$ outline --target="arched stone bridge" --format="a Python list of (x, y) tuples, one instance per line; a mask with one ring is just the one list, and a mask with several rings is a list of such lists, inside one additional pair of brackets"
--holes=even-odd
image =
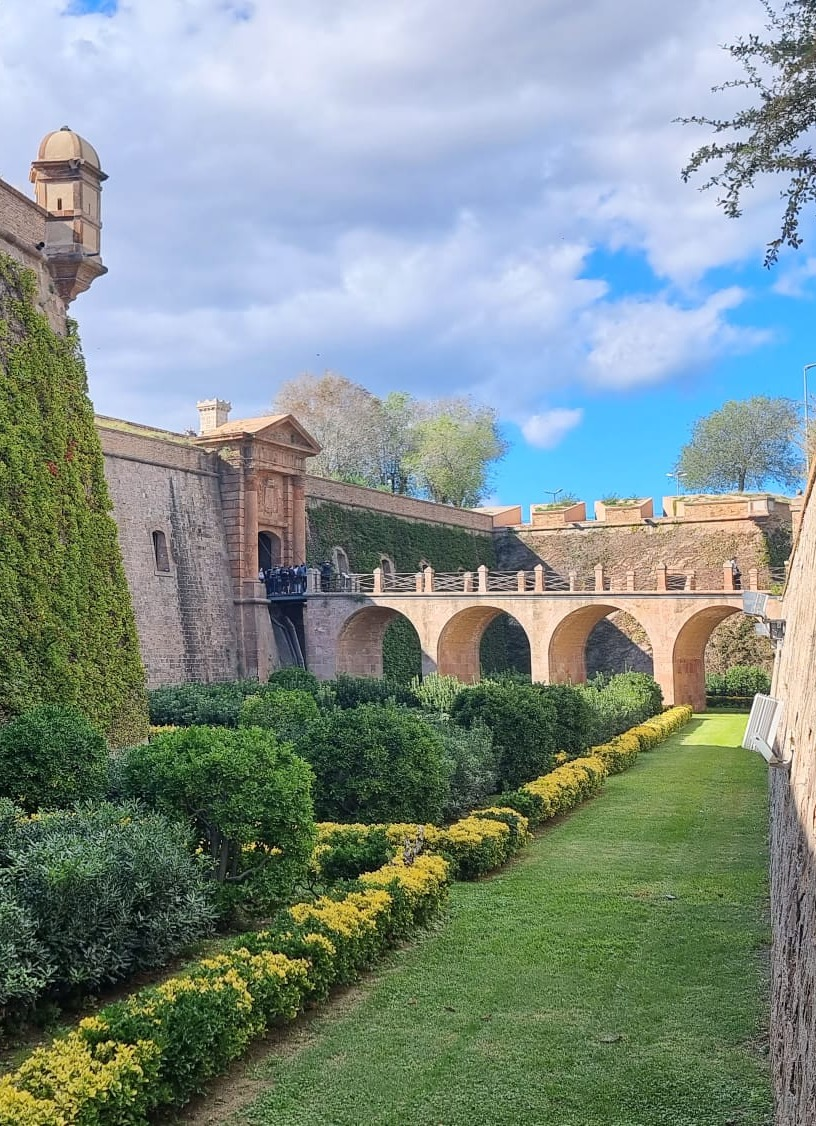
[[(311, 585), (306, 612), (306, 637), (309, 668), (325, 680), (340, 674), (382, 676), (384, 634), (392, 619), (401, 615), (414, 626), (421, 644), (423, 673), (453, 674), (467, 683), (480, 679), (480, 640), (488, 624), (503, 612), (514, 618), (524, 630), (530, 644), (532, 678), (542, 682), (583, 682), (586, 678), (585, 648), (590, 633), (601, 619), (618, 610), (630, 614), (646, 632), (652, 648), (655, 678), (661, 686), (666, 703), (691, 703), (697, 711), (705, 708), (704, 650), (714, 628), (727, 617), (742, 610), (742, 593), (734, 590), (730, 567), (726, 566), (721, 591), (696, 591), (693, 581), (673, 582), (666, 568), (659, 570), (652, 590), (608, 590), (601, 568), (595, 570), (595, 589), (576, 589), (581, 584), (573, 580), (562, 589), (546, 590), (542, 569), (501, 576), (498, 581), (484, 568), (473, 575), (441, 576), (429, 571), (413, 576), (387, 576), (378, 571), (372, 576), (346, 576), (348, 589), (324, 594)], [(753, 573), (746, 584), (757, 589)]]

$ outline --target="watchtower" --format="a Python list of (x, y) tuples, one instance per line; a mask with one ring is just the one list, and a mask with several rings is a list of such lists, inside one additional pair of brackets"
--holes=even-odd
[(36, 202), (47, 212), (43, 250), (58, 293), (66, 305), (90, 286), (95, 278), (107, 272), (100, 258), (100, 199), (102, 182), (107, 179), (94, 147), (66, 125), (59, 130), (47, 134), (40, 143), (37, 158), (32, 164), (30, 177), (35, 189)]

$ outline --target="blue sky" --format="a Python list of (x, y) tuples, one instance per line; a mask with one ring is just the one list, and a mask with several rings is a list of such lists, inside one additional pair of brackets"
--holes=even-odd
[(494, 475), (492, 500), (529, 505), (562, 488), (590, 501), (608, 493), (654, 495), (674, 491), (669, 472), (694, 420), (729, 399), (761, 394), (800, 395), (802, 364), (816, 360), (812, 313), (816, 282), (816, 233), (808, 220), (805, 245), (769, 272), (762, 268), (763, 245), (778, 232), (780, 183), (759, 183), (739, 221), (725, 220), (711, 195), (681, 183), (680, 168), (705, 133), (672, 123), (679, 115), (726, 112), (740, 103), (739, 91), (714, 96), (709, 88), (736, 73), (719, 45), (762, 27), (759, 0), (582, 0), (477, 0), (443, 7), (431, 0), (356, 0), (340, 6), (327, 0), (38, 0), (5, 0), (0, 11), (0, 102), (11, 109), (0, 121), (1, 177), (27, 191), (27, 168), (43, 133), (67, 123), (97, 146), (105, 170), (103, 256), (110, 272), (71, 308), (80, 323), (94, 401), (100, 412), (179, 429), (196, 425), (195, 400), (216, 395), (232, 399), (234, 418), (265, 412), (281, 382), (303, 371), (331, 368), (379, 393), (405, 387), (418, 396), (469, 394), (496, 407), (513, 449)]

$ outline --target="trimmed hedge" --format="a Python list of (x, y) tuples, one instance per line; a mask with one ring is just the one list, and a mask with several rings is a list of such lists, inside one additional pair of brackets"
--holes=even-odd
[(144, 1126), (157, 1107), (182, 1106), (212, 1077), (221, 1072), (276, 1021), (293, 1019), (310, 998), (324, 996), (332, 986), (351, 980), (415, 926), (430, 920), (443, 905), (449, 882), (448, 864), (440, 857), (422, 855), (408, 868), (397, 860), (362, 878), (358, 889), (338, 898), (326, 897), (287, 909), (277, 929), (243, 936), (225, 953), (193, 964), (160, 985), (143, 989), (123, 1001), (109, 1005), (48, 1047), (36, 1050), (14, 1073), (0, 1078), (0, 1126)]

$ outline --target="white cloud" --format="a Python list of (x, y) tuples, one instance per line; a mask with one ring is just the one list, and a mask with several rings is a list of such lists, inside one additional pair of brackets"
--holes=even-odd
[(557, 446), (569, 432), (581, 423), (584, 413), (583, 408), (554, 408), (531, 416), (522, 423), (521, 430), (528, 444), (541, 448), (551, 449)]
[(595, 310), (586, 319), (586, 336), (589, 342), (586, 375), (592, 385), (611, 390), (627, 390), (640, 386), (653, 384), (689, 371), (695, 371), (720, 354), (748, 350), (765, 342), (768, 336), (756, 330), (737, 328), (728, 322), (726, 313), (742, 303), (746, 294), (737, 287), (730, 287), (714, 294), (701, 304), (694, 307), (682, 307), (661, 297), (623, 300)]
[(810, 283), (816, 278), (816, 257), (807, 257), (801, 262), (786, 270), (777, 280), (773, 287), (773, 291), (779, 295), (798, 298), (804, 296), (813, 295), (813, 287)]
[[(706, 272), (756, 257), (775, 228), (777, 201), (758, 191), (740, 223), (724, 220), (712, 197), (680, 182), (679, 171), (698, 135), (670, 122), (679, 115), (707, 110), (709, 87), (727, 76), (728, 57), (716, 46), (750, 30), (763, 11), (746, 14), (743, 0), (701, 0), (661, 5), (649, 0), (551, 0), (474, 0), (466, 5), (440, 5), (432, 0), (359, 0), (343, 6), (320, 0), (226, 3), (222, 0), (130, 0), (111, 15), (66, 16), (66, 0), (5, 0), (0, 9), (0, 104), (15, 108), (0, 119), (1, 176), (22, 187), (40, 135), (66, 121), (96, 144), (110, 178), (103, 195), (103, 256), (111, 271), (76, 302), (94, 397), (104, 411), (126, 408), (160, 424), (183, 425), (196, 396), (227, 391), (241, 413), (267, 404), (278, 382), (305, 368), (332, 366), (380, 391), (401, 382), (422, 394), (473, 391), (492, 399), (509, 416), (521, 417), (550, 390), (567, 383), (622, 389), (677, 377), (725, 352), (758, 344), (760, 336), (730, 325), (730, 288), (711, 293)], [(645, 256), (639, 299), (605, 276), (592, 254), (612, 249)]]

